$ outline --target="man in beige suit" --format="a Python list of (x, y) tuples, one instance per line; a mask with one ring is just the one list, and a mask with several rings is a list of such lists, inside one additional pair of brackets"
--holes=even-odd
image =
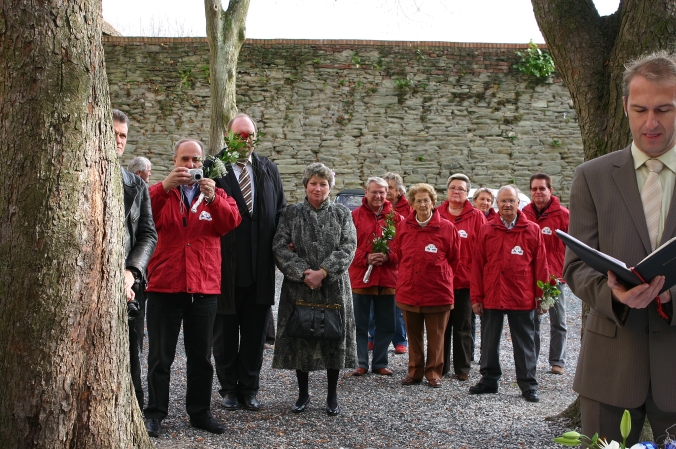
[[(583, 433), (590, 436), (596, 433), (621, 442), (619, 425), (624, 409), (629, 409), (632, 416), (632, 431), (627, 442), (629, 447), (637, 442), (646, 414), (658, 441), (664, 441), (666, 428), (676, 423), (676, 321), (673, 317), (672, 295), (676, 295), (676, 287), (666, 291), (658, 297), (666, 317), (659, 316), (656, 297), (663, 285), (664, 277), (660, 276), (634, 288), (625, 287), (612, 272), (603, 276), (585, 264), (572, 251), (566, 251), (564, 277), (573, 292), (591, 307), (585, 328), (573, 389), (580, 394)], [(631, 146), (585, 163), (577, 169), (571, 191), (569, 233), (590, 246), (634, 266), (662, 243), (676, 235), (676, 196), (674, 192), (676, 159), (676, 59), (664, 52), (643, 57), (629, 64), (624, 75), (624, 107), (634, 141)]]

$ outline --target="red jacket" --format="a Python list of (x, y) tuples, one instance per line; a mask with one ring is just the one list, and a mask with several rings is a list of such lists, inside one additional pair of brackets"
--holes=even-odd
[(557, 197), (552, 196), (550, 204), (538, 220), (535, 214), (534, 203), (530, 203), (521, 211), (527, 216), (529, 220), (535, 222), (541, 228), (547, 255), (547, 262), (550, 273), (560, 279), (562, 278), (562, 274), (565, 251), (565, 246), (562, 241), (554, 232), (558, 229), (568, 233), (569, 219), (569, 212), (567, 208), (563, 207)]
[(391, 257), (395, 262), (399, 262), (399, 275), (397, 279), (396, 294), (396, 301), (413, 306), (442, 306), (454, 303), (454, 274), (457, 269), (460, 251), (460, 238), (454, 225), (449, 221), (441, 218), (438, 211), (434, 211), (431, 220), (423, 229), (416, 221), (416, 213), (412, 212), (408, 217), (397, 226), (397, 234), (391, 252)]
[(398, 200), (396, 205), (394, 207), (395, 211), (405, 218), (408, 217), (413, 210), (405, 195), (401, 195)]
[(475, 244), (471, 276), (470, 298), (473, 304), (482, 303), (485, 309), (506, 310), (534, 310), (536, 306), (535, 298), (541, 296), (542, 292), (537, 286), (537, 280), (548, 281), (548, 275), (545, 247), (539, 227), (519, 211), (516, 225), (509, 231), (502, 222), (499, 213), (494, 219), (481, 227)]
[[(179, 188), (175, 188), (166, 193), (160, 181), (149, 189), (154, 220), (158, 235), (157, 247), (149, 263), (148, 270), (149, 282), (146, 290), (150, 292), (179, 293), (195, 293), (215, 295), (221, 293), (221, 258), (220, 237), (239, 225), (242, 220), (234, 199), (230, 197), (220, 188), (215, 189), (216, 196), (213, 202), (208, 205), (203, 201), (198, 208), (196, 213), (192, 213), (181, 199)], [(194, 202), (200, 195), (195, 195)]]
[(458, 231), (460, 237), (461, 245), (458, 269), (454, 277), (454, 287), (456, 290), (470, 288), (470, 273), (474, 244), (480, 228), (486, 221), (484, 214), (479, 210), (474, 208), (470, 202), (466, 199), (463, 209), (458, 217), (452, 216), (448, 210), (449, 201), (448, 200), (441, 204), (438, 209), (442, 218), (445, 218), (453, 223)]
[[(365, 288), (376, 286), (391, 288), (396, 288), (398, 265), (391, 260), (380, 266), (374, 267), (370, 275), (369, 284), (364, 283), (363, 279), (368, 267), (367, 257), (372, 251), (373, 238), (382, 236), (382, 228), (385, 224), (385, 217), (394, 209), (389, 201), (385, 200), (381, 213), (376, 215), (370, 208), (367, 203), (366, 197), (363, 197), (361, 206), (352, 212), (352, 217), (357, 233), (357, 247), (353, 261), (349, 268), (350, 282), (353, 289)], [(402, 221), (403, 217), (395, 212), (395, 223)], [(394, 242), (389, 242), (390, 253)]]

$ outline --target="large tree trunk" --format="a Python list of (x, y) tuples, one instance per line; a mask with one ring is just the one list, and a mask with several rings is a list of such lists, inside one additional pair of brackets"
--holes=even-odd
[(0, 448), (112, 448), (151, 447), (130, 381), (126, 308), (122, 287), (124, 249), (122, 192), (119, 165), (116, 157), (101, 37), (101, 0), (0, 1), (0, 156), (5, 162), (0, 167), (0, 336)]
[[(579, 121), (586, 161), (625, 147), (632, 141), (628, 123), (624, 116), (622, 105), (622, 79), (625, 63), (645, 53), (663, 49), (673, 51), (673, 37), (676, 30), (676, 0), (621, 0), (618, 10), (612, 15), (600, 17), (592, 0), (532, 0), (535, 16), (558, 71), (569, 89)], [(570, 417), (573, 424), (579, 423), (579, 401), (575, 401), (560, 416)], [(583, 310), (583, 330), (589, 308), (585, 306)]]
[(250, 0), (230, 0), (227, 10), (223, 10), (221, 0), (205, 0), (205, 8), (207, 27), (207, 33), (210, 49), (211, 120), (209, 146), (209, 154), (215, 154), (223, 148), (224, 140), (224, 134), (228, 121), (237, 113), (236, 98), (236, 80), (238, 56), (245, 39), (245, 24)]

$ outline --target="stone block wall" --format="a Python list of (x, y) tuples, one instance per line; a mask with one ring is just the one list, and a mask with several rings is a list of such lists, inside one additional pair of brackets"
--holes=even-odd
[[(428, 181), (445, 197), (445, 183), (450, 173), (463, 172), (477, 185), (496, 187), (512, 182), (527, 191), (529, 177), (540, 170), (553, 176), (555, 192), (566, 205), (575, 167), (583, 162), (583, 150), (577, 120), (567, 89), (556, 76), (541, 84), (511, 68), (517, 60), (514, 52), (526, 45), (420, 42), (252, 40), (245, 43), (239, 58), (237, 108), (253, 117), (264, 134), (256, 150), (278, 164), (289, 203), (304, 199), (301, 176), (305, 165), (319, 160), (333, 169), (338, 177), (334, 194), (341, 189), (360, 187), (367, 177), (391, 171), (401, 173), (407, 185)], [(207, 142), (209, 125), (209, 49), (205, 38), (103, 38), (112, 104), (130, 115), (131, 122), (125, 162), (140, 154), (153, 161), (153, 182), (164, 178), (172, 166), (172, 145), (182, 137), (195, 137)]]

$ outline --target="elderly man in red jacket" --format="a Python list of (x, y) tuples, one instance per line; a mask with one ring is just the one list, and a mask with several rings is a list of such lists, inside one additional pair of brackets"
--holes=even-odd
[[(558, 279), (562, 279), (562, 274), (565, 251), (565, 246), (562, 241), (554, 232), (558, 229), (568, 233), (569, 219), (569, 211), (561, 205), (559, 199), (552, 195), (553, 191), (551, 177), (543, 173), (537, 173), (530, 178), (530, 187), (532, 202), (521, 211), (540, 227), (545, 245), (547, 256), (547, 263), (550, 273)], [(550, 325), (550, 338), (549, 361), (552, 374), (563, 374), (565, 365), (567, 332), (565, 306), (563, 289), (561, 287), (557, 303), (549, 309)], [(536, 357), (540, 355), (540, 323), (542, 315), (538, 314), (535, 318), (535, 331)]]
[(470, 388), (470, 394), (497, 393), (499, 380), (502, 374), (499, 361), (500, 340), (503, 328), (504, 314), (508, 319), (512, 340), (517, 382), (526, 401), (539, 402), (538, 385), (535, 377), (537, 360), (534, 341), (536, 300), (542, 293), (537, 286), (537, 280), (548, 280), (545, 247), (539, 227), (519, 211), (518, 190), (512, 186), (502, 186), (498, 192), (497, 199), (499, 214), (492, 220), (481, 227), (475, 244), (472, 264), (470, 293), (474, 314), (481, 316), (481, 355), (480, 370), (482, 377), (478, 384)]
[[(353, 372), (352, 376), (362, 376), (368, 372), (369, 365), (368, 346), (368, 330), (370, 311), (373, 306), (375, 327), (375, 338), (371, 366), (372, 372), (381, 375), (392, 375), (393, 373), (388, 367), (388, 348), (395, 331), (395, 292), (398, 264), (391, 261), (389, 253), (373, 252), (373, 237), (381, 237), (388, 216), (392, 216), (394, 225), (401, 221), (402, 217), (394, 211), (392, 205), (386, 198), (388, 183), (380, 177), (370, 177), (365, 184), (365, 194), (361, 206), (351, 213), (357, 233), (357, 247), (354, 259), (349, 269), (350, 280), (352, 288), (356, 331), (358, 366)], [(373, 266), (369, 279), (364, 279), (369, 266)]]
[[(148, 404), (145, 410), (147, 432), (152, 436), (160, 436), (161, 420), (168, 415), (170, 372), (182, 323), (187, 360), (187, 383), (186, 406), (191, 426), (217, 434), (223, 433), (226, 428), (212, 419), (210, 408), (213, 373), (211, 361), (212, 334), (217, 305), (217, 296), (221, 290), (221, 259), (220, 237), (236, 227), (242, 221), (235, 201), (220, 188), (216, 188), (214, 180), (205, 178), (197, 183), (189, 170), (201, 168), (204, 155), (204, 147), (199, 141), (186, 139), (178, 142), (174, 148), (174, 168), (166, 178), (149, 189), (153, 215), (158, 235), (158, 243), (148, 268), (149, 281), (148, 286), (147, 324), (148, 336)], [(205, 199), (192, 211), (201, 193)]]

